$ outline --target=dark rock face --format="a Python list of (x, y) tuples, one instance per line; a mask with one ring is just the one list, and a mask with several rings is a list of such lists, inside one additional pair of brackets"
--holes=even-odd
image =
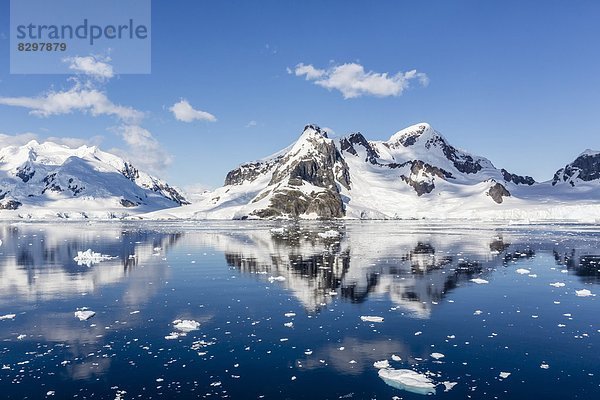
[(139, 178), (139, 172), (133, 165), (128, 162), (124, 162), (124, 167), (121, 171), (122, 174), (128, 179), (134, 182), (135, 182), (135, 180)]
[[(272, 194), (269, 206), (265, 209), (256, 211), (254, 215), (264, 218), (272, 218), (281, 216), (296, 217), (301, 215), (314, 213), (321, 218), (337, 218), (345, 216), (345, 209), (340, 193), (340, 186), (349, 190), (351, 182), (348, 165), (332, 140), (328, 140), (324, 131), (313, 125), (309, 125), (304, 129), (315, 131), (305, 136), (302, 153), (296, 154), (289, 154), (274, 161), (274, 170), (269, 185), (274, 189), (269, 193), (264, 193), (258, 198)], [(309, 192), (294, 189), (304, 185), (309, 184), (323, 189)]]
[[(411, 164), (411, 174), (408, 178), (402, 174), (401, 178), (404, 182), (410, 185), (414, 189), (418, 196), (432, 192), (435, 187), (434, 182), (434, 176), (443, 179), (453, 179), (453, 174), (441, 168), (431, 165), (420, 160), (415, 160), (399, 164), (389, 164), (388, 167), (393, 168), (400, 168)], [(426, 179), (417, 180), (415, 179), (420, 175)]]
[(9, 210), (17, 210), (22, 204), (21, 202), (13, 200), (8, 200), (8, 201), (1, 203), (0, 204), (0, 209)]
[(402, 180), (409, 185), (414, 189), (418, 196), (429, 193), (435, 188), (433, 181), (417, 181), (410, 178), (405, 177), (407, 176), (401, 176)]
[(268, 208), (257, 211), (253, 214), (261, 218), (270, 218), (279, 217), (285, 215), (292, 217), (297, 217), (304, 214), (316, 213), (321, 219), (336, 218), (340, 218), (344, 216), (344, 207), (339, 193), (328, 190), (320, 192), (313, 192), (309, 194), (304, 193), (298, 190), (286, 190), (276, 193), (272, 198)]
[(404, 147), (408, 147), (414, 145), (419, 137), (423, 134), (427, 127), (425, 125), (421, 125), (416, 131), (410, 134), (403, 136), (399, 141)]
[(246, 163), (231, 171), (227, 175), (225, 181), (225, 185), (240, 185), (246, 182), (252, 182), (260, 176), (268, 172), (282, 157), (277, 157), (277, 158), (268, 162), (262, 162)]
[(511, 195), (509, 191), (501, 184), (500, 183), (496, 183), (489, 189), (488, 194), (496, 203), (501, 204), (503, 201), (503, 197), (510, 197)]
[(127, 208), (134, 207), (138, 206), (140, 204), (131, 201), (127, 199), (122, 199), (121, 198), (120, 203), (122, 206)]
[[(179, 205), (184, 205), (191, 204), (181, 193), (174, 188), (165, 183), (157, 183), (153, 178), (153, 182), (152, 186), (142, 185), (145, 188), (161, 194), (167, 198), (175, 202)], [(130, 163), (126, 161), (122, 170), (120, 171), (122, 175), (133, 182), (140, 178), (139, 170)]]
[(508, 182), (512, 182), (516, 184), (523, 184), (531, 186), (535, 183), (535, 181), (532, 177), (528, 176), (522, 176), (514, 174), (511, 173), (504, 169), (501, 169), (501, 172), (505, 181)]
[(553, 178), (552, 184), (553, 186), (560, 181), (568, 182), (573, 186), (575, 186), (574, 179), (577, 178), (583, 181), (588, 182), (593, 180), (600, 179), (600, 154), (589, 155), (591, 154), (585, 154), (578, 157), (575, 161), (556, 172)]
[(379, 156), (377, 152), (366, 139), (361, 133), (354, 133), (343, 139), (340, 142), (341, 151), (350, 153), (355, 156), (359, 156), (355, 146), (362, 146), (366, 150), (367, 156), (365, 160), (366, 161), (372, 164), (377, 164), (377, 160)]
[(56, 173), (53, 173), (48, 175), (42, 180), (45, 184), (45, 188), (41, 191), (43, 195), (47, 190), (58, 192), (62, 192), (63, 190), (59, 185), (55, 183), (56, 179)]
[(24, 183), (28, 182), (35, 174), (36, 171), (29, 165), (26, 166), (22, 167), (21, 167), (17, 169), (17, 171), (16, 176), (20, 178)]
[(469, 174), (473, 174), (478, 172), (483, 168), (478, 160), (474, 160), (472, 156), (466, 155), (459, 156), (458, 150), (454, 147), (445, 142), (441, 137), (436, 137), (435, 139), (431, 139), (426, 145), (427, 149), (429, 142), (434, 143), (440, 147), (448, 160), (452, 161), (452, 162), (457, 170), (463, 173)]

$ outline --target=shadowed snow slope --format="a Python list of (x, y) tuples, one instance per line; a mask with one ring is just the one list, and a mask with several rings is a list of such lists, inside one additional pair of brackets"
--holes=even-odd
[(455, 218), (517, 220), (600, 220), (600, 207), (596, 200), (600, 194), (600, 154), (589, 150), (580, 155), (574, 162), (559, 170), (552, 181), (539, 183), (529, 176), (520, 176), (494, 166), (490, 160), (457, 149), (427, 123), (420, 123), (397, 132), (386, 141), (368, 141), (361, 133), (354, 133), (340, 139), (329, 139), (326, 133), (315, 125), (308, 125), (294, 144), (270, 157), (242, 165), (228, 173), (224, 186), (208, 193), (196, 203), (188, 206), (146, 214), (142, 218), (159, 219), (335, 218), (369, 219), (422, 218), (447, 219)]
[(114, 218), (187, 204), (185, 198), (174, 188), (158, 179), (138, 170), (131, 164), (116, 156), (93, 147), (83, 146), (75, 149), (49, 142), (41, 143), (32, 141), (23, 146), (11, 146), (0, 149), (0, 218)]

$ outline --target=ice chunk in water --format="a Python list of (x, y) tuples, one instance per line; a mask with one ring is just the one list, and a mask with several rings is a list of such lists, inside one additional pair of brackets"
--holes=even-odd
[(383, 361), (378, 361), (374, 362), (373, 366), (378, 369), (390, 368), (390, 365), (388, 361), (389, 360), (381, 360)]
[(384, 318), (379, 316), (360, 316), (361, 320), (367, 322), (383, 322), (384, 320)]
[(591, 294), (593, 293), (589, 290), (587, 289), (583, 289), (581, 290), (576, 290), (575, 292), (578, 297), (584, 297), (595, 296), (595, 294)]
[(0, 320), (13, 319), (16, 317), (16, 314), (8, 314), (0, 316)]
[(525, 268), (520, 268), (515, 271), (515, 272), (519, 274), (530, 274), (530, 270), (524, 269)]
[(550, 283), (550, 287), (551, 286), (558, 288), (566, 286), (565, 285), (565, 283), (560, 282), (556, 282), (554, 283)]
[(174, 328), (180, 331), (184, 332), (188, 332), (196, 330), (199, 328), (200, 324), (199, 322), (192, 320), (180, 320), (178, 319), (173, 321)]
[(76, 256), (73, 260), (77, 262), (78, 265), (83, 265), (90, 266), (97, 263), (115, 258), (115, 257), (94, 252), (90, 249), (84, 251), (78, 251)]
[(275, 276), (277, 277), (270, 276), (268, 279), (268, 281), (272, 283), (272, 282), (279, 281), (285, 281), (286, 279), (285, 277), (281, 276)]
[(445, 357), (445, 355), (441, 353), (440, 353), (435, 352), (430, 355), (430, 356), (435, 359), (438, 360)]
[(500, 378), (504, 379), (508, 378), (511, 374), (510, 372), (500, 372), (499, 377), (500, 375)]
[(317, 234), (320, 238), (329, 239), (337, 238), (341, 235), (340, 234), (338, 231), (334, 230), (329, 230), (324, 232), (320, 232)]
[(470, 280), (472, 281), (470, 282), (473, 282), (477, 284), (485, 284), (490, 283), (487, 280), (479, 278), (475, 278)]
[(94, 311), (88, 310), (79, 310), (75, 312), (74, 311), (74, 316), (78, 318), (80, 321), (84, 321), (89, 319), (93, 317), (96, 313)]
[(380, 369), (378, 373), (379, 377), (388, 385), (398, 389), (418, 394), (426, 395), (429, 394), (435, 394), (435, 385), (433, 381), (425, 375), (412, 370), (387, 368), (388, 369)]

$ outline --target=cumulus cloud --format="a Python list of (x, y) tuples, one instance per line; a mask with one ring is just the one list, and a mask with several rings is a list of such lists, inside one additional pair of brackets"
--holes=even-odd
[(66, 146), (70, 148), (77, 148), (83, 146), (96, 146), (100, 145), (104, 138), (103, 136), (97, 135), (92, 137), (83, 139), (84, 138), (64, 137), (49, 137), (44, 140), (51, 142), (59, 144)]
[(253, 120), (252, 120), (248, 122), (245, 127), (248, 128), (254, 127), (258, 125), (257, 121)]
[(122, 138), (128, 146), (127, 152), (116, 148), (110, 151), (118, 154), (123, 158), (128, 159), (141, 169), (152, 172), (158, 172), (163, 170), (172, 163), (172, 156), (166, 152), (150, 131), (138, 125), (123, 125), (117, 129), (117, 132)]
[(77, 83), (71, 89), (64, 91), (51, 91), (36, 97), (0, 97), (0, 104), (31, 109), (30, 114), (42, 117), (47, 117), (53, 115), (69, 114), (75, 111), (79, 111), (83, 113), (88, 113), (93, 116), (106, 115), (111, 115), (129, 123), (135, 123), (143, 118), (143, 113), (133, 108), (115, 104), (107, 97), (105, 93), (88, 86)]
[(109, 79), (114, 76), (113, 66), (108, 63), (112, 60), (109, 58), (102, 58), (98, 56), (87, 56), (83, 57), (79, 56), (69, 57), (62, 60), (69, 64), (69, 68), (75, 72), (84, 74), (100, 80)]
[(12, 135), (0, 133), (0, 148), (11, 146), (21, 146), (28, 143), (32, 140), (37, 140), (37, 135), (33, 133), (28, 132), (26, 133)]
[(29, 132), (13, 135), (5, 134), (0, 134), (0, 148), (11, 146), (22, 146), (33, 140), (37, 140), (39, 142), (43, 142), (47, 141), (67, 146), (67, 147), (74, 148), (80, 147), (84, 145), (91, 146), (100, 144), (103, 139), (103, 136), (94, 136), (86, 139), (69, 137), (52, 137), (42, 138), (37, 134)]
[(292, 72), (297, 76), (304, 76), (306, 80), (312, 81), (316, 84), (329, 90), (335, 89), (341, 92), (345, 99), (355, 98), (365, 95), (369, 95), (378, 97), (399, 96), (409, 87), (411, 81), (417, 80), (422, 86), (426, 86), (429, 81), (427, 75), (416, 70), (412, 70), (407, 72), (400, 72), (393, 74), (385, 73), (381, 73), (370, 71), (366, 72), (362, 65), (355, 63), (349, 63), (333, 66), (327, 69), (320, 69), (316, 68), (312, 65), (306, 65), (301, 63), (296, 66)]
[(214, 122), (217, 120), (215, 116), (207, 112), (199, 110), (194, 109), (187, 100), (183, 99), (171, 107), (169, 109), (174, 115), (177, 120), (185, 122), (192, 122), (195, 120), (201, 120), (205, 121)]

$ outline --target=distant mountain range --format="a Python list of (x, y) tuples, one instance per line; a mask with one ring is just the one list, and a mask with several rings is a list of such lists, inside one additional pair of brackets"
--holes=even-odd
[(48, 142), (40, 144), (34, 141), (19, 147), (12, 146), (0, 149), (0, 218), (114, 218), (133, 217), (147, 219), (260, 219), (283, 218), (320, 219), (410, 219), (417, 218), (446, 219), (553, 220), (600, 221), (600, 153), (587, 150), (570, 163), (556, 172), (552, 180), (543, 182), (496, 167), (486, 158), (470, 154), (453, 146), (427, 123), (420, 123), (397, 132), (386, 141), (369, 141), (360, 132), (333, 140), (317, 125), (307, 125), (295, 143), (270, 157), (241, 165), (227, 174), (224, 186), (203, 194), (192, 205), (180, 191), (164, 182), (141, 171), (117, 156), (86, 146), (74, 149)]
[(163, 219), (341, 218), (363, 219), (458, 218), (486, 219), (579, 220), (600, 219), (600, 153), (587, 150), (568, 165), (558, 170), (551, 181), (537, 183), (531, 176), (522, 176), (495, 167), (490, 160), (457, 149), (427, 123), (420, 123), (397, 132), (386, 141), (369, 141), (360, 132), (338, 139), (332, 139), (318, 126), (308, 125), (294, 144), (270, 157), (241, 165), (227, 174), (224, 186), (208, 193), (196, 203), (188, 206), (147, 214), (144, 218)]
[(130, 215), (189, 204), (185, 198), (178, 190), (159, 179), (139, 170), (130, 163), (114, 155), (100, 150), (96, 147), (83, 146), (78, 148), (71, 148), (50, 142), (40, 143), (32, 141), (22, 146), (11, 146), (0, 149), (0, 218), (120, 218)]

